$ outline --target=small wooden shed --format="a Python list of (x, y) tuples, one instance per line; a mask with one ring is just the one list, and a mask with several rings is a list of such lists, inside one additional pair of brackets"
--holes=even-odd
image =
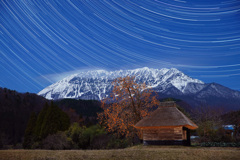
[(176, 103), (171, 101), (172, 102), (162, 102), (158, 108), (152, 113), (147, 117), (144, 118), (137, 123), (134, 127), (138, 129), (140, 129), (141, 134), (141, 138), (143, 141), (144, 145), (162, 145), (166, 144), (167, 145), (190, 145), (190, 130), (193, 130), (198, 128), (199, 127), (186, 116), (176, 107)]

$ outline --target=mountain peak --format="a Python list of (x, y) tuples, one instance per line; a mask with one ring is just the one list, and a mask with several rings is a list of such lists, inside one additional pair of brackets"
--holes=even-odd
[(137, 69), (144, 70), (150, 70), (150, 68), (146, 67), (142, 67), (144, 68), (139, 68)]
[(169, 70), (175, 72), (182, 72), (177, 69), (175, 68), (170, 68)]

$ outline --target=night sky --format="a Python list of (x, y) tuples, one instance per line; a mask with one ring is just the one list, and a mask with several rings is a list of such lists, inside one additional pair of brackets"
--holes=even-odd
[(157, 68), (176, 68), (188, 75), (208, 83), (216, 82), (235, 90), (240, 90), (240, 0), (108, 0), (104, 1), (96, 0), (52, 0), (48, 1), (36, 0), (2, 0), (0, 4), (0, 79), (0, 87), (4, 87), (22, 92), (31, 92), (36, 93), (51, 84), (68, 75), (82, 71), (100, 69), (110, 70), (127, 69), (133, 69), (142, 67)]

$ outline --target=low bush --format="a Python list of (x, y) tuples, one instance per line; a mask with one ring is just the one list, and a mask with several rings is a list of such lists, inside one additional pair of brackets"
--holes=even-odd
[(119, 139), (113, 136), (109, 142), (107, 146), (108, 149), (116, 149), (125, 148), (131, 145), (131, 141), (129, 141), (129, 140), (125, 138), (123, 139)]
[(240, 147), (240, 142), (204, 142), (199, 145), (202, 147)]
[(64, 132), (58, 132), (58, 133), (51, 135), (47, 136), (42, 142), (41, 147), (43, 149), (58, 150), (69, 149), (73, 148), (71, 147), (72, 145), (70, 144), (72, 144), (71, 140), (69, 140)]

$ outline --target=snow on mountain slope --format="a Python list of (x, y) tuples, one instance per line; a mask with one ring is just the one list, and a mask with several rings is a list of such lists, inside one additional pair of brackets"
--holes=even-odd
[(161, 69), (152, 69), (146, 67), (140, 68), (132, 70), (122, 70), (112, 71), (98, 70), (83, 72), (69, 76), (47, 87), (37, 94), (49, 99), (53, 99), (53, 100), (66, 98), (83, 99), (93, 99), (100, 100), (105, 97), (108, 96), (112, 89), (112, 81), (119, 77), (131, 76), (135, 76), (136, 81), (139, 83), (145, 83), (148, 87), (152, 88), (158, 92), (167, 92), (169, 88), (173, 89), (172, 87), (176, 88), (180, 93), (184, 94), (195, 93), (201, 90), (204, 83), (199, 80), (191, 78), (180, 71), (174, 68), (168, 69), (165, 68)]

